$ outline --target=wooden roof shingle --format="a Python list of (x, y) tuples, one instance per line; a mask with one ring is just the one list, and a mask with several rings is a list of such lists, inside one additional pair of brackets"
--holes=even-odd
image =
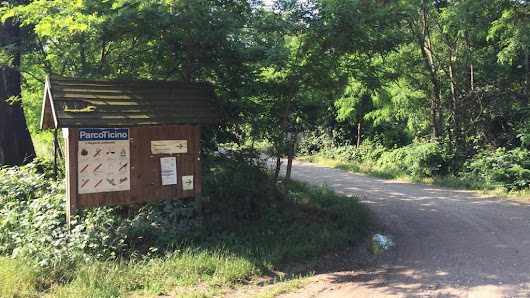
[(84, 79), (51, 77), (46, 79), (41, 121), (41, 128), (86, 127), (125, 127), (147, 125), (167, 125), (208, 124), (218, 122), (221, 117), (221, 109), (215, 99), (215, 95), (211, 86), (207, 84), (197, 83), (181, 83), (162, 81), (133, 81), (98, 79)]

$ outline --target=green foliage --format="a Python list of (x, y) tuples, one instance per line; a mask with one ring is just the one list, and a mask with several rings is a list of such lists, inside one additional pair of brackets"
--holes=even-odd
[(335, 101), (335, 107), (337, 107), (337, 119), (341, 121), (349, 121), (354, 124), (364, 120), (364, 115), (370, 111), (370, 105), (372, 100), (370, 92), (362, 83), (356, 81), (352, 81), (345, 89), (343, 94), (340, 98)]
[(12, 44), (4, 46), (0, 49), (0, 65), (4, 67), (11, 67), (13, 62), (14, 57), (14, 53), (16, 49), (16, 47)]
[(522, 146), (523, 147), (529, 149), (530, 149), (530, 122), (525, 125), (524, 125), (519, 129), (517, 137), (520, 139)]
[(423, 177), (428, 177), (444, 175), (448, 173), (448, 165), (450, 161), (450, 157), (446, 152), (445, 147), (441, 144), (434, 142), (414, 144), (408, 147), (410, 151), (406, 154), (404, 161), (407, 172), (412, 176)]
[(372, 126), (366, 133), (372, 141), (383, 146), (388, 149), (392, 149), (397, 147), (408, 146), (412, 141), (412, 136), (410, 132), (406, 129), (406, 124), (400, 121), (390, 121), (386, 122), (381, 122)]
[(353, 145), (337, 146), (322, 150), (319, 154), (323, 157), (338, 160), (340, 161), (353, 162), (376, 161), (386, 150), (383, 146), (373, 143), (368, 140), (362, 144), (359, 148)]
[(521, 51), (526, 53), (527, 56), (530, 49), (530, 22), (528, 21), (530, 17), (530, 4), (525, 1), (513, 1), (513, 3), (504, 10), (501, 17), (493, 22), (489, 30), (487, 38), (490, 39), (498, 38), (502, 49), (497, 55), (500, 62), (511, 64), (518, 60)]
[[(427, 182), (455, 188), (476, 189), (487, 191), (498, 189), (504, 189), (508, 191), (518, 191), (522, 194), (530, 188), (530, 151), (525, 148), (517, 148), (509, 150), (501, 147), (495, 150), (489, 149), (482, 150), (460, 166), (442, 144), (434, 142), (414, 142), (413, 144), (391, 150), (372, 144), (366, 144), (358, 148), (351, 146), (342, 146), (320, 151), (312, 156), (302, 158), (306, 160), (319, 162), (347, 170), (365, 173), (384, 178), (404, 178), (419, 182)], [(508, 194), (505, 190), (504, 195)]]
[(251, 221), (260, 215), (259, 213), (262, 208), (270, 188), (270, 179), (266, 172), (264, 162), (260, 160), (256, 153), (246, 149), (236, 151), (228, 150), (224, 153), (208, 156), (204, 159), (205, 167), (203, 181), (204, 200), (207, 205), (207, 215), (210, 219), (210, 226), (217, 231), (221, 231), (226, 227), (247, 221)]
[[(281, 142), (279, 128), (312, 134), (299, 148), (305, 155), (318, 150), (356, 143), (357, 133), (355, 125), (360, 124), (362, 141), (379, 144), (388, 149), (408, 147), (413, 139), (429, 139), (433, 129), (433, 118), (439, 117), (441, 148), (410, 146), (411, 154), (419, 159), (409, 159), (405, 168), (414, 175), (427, 176), (458, 172), (467, 157), (472, 157), (477, 148), (488, 146), (512, 149), (527, 143), (528, 93), (528, 76), (529, 4), (524, 1), (484, 0), (479, 3), (471, 0), (446, 2), (347, 0), (278, 1), (269, 8), (258, 1), (171, 1), (155, 0), (83, 1), (15, 1), (0, 10), (2, 18), (15, 17), (23, 30), (21, 70), (23, 77), (22, 101), (30, 130), (39, 144), (50, 144), (51, 136), (38, 133), (44, 75), (183, 81), (207, 81), (216, 86), (216, 93), (228, 117), (229, 126), (206, 131), (208, 142), (243, 141), (247, 136), (255, 140), (267, 140), (274, 145)], [(328, 153), (346, 160), (361, 160), (370, 153), (353, 153), (344, 152)], [(0, 62), (9, 63), (15, 49), (8, 47), (0, 52)], [(421, 55), (428, 42), (433, 62)], [(440, 95), (439, 103), (433, 106), (433, 95)], [(40, 155), (48, 153), (42, 146), (37, 146)], [(387, 151), (374, 146), (375, 155)], [(439, 104), (439, 116), (432, 110)], [(438, 84), (435, 91), (431, 74)]]
[(297, 143), (296, 149), (299, 154), (304, 155), (308, 155), (316, 153), (332, 147), (333, 141), (326, 133), (319, 131), (314, 132), (304, 133), (303, 137), (301, 142)]
[(64, 188), (62, 183), (55, 182), (39, 172), (37, 168), (43, 166), (34, 163), (18, 168), (8, 168), (0, 170), (0, 253), (14, 257), (26, 257), (39, 262), (42, 267), (55, 267), (66, 266), (70, 263), (89, 258), (106, 260), (128, 255), (133, 255), (154, 252), (176, 245), (185, 239), (196, 238), (200, 225), (198, 221), (190, 218), (191, 209), (180, 200), (172, 200), (128, 207), (97, 208), (80, 211), (74, 220), (75, 228), (69, 233), (66, 228)]
[[(383, 152), (380, 157), (376, 162), (377, 165), (384, 168), (397, 173), (402, 173), (406, 172), (413, 158), (409, 158), (408, 157), (410, 153), (410, 147), (401, 147), (396, 149)], [(407, 157), (409, 162), (406, 162)]]
[[(136, 79), (155, 79), (177, 81), (207, 81), (216, 86), (216, 93), (227, 114), (230, 127), (206, 132), (219, 141), (234, 141), (238, 130), (243, 130), (253, 139), (281, 142), (279, 128), (286, 117), (285, 129), (311, 133), (340, 132), (332, 137), (334, 146), (354, 143), (358, 133), (351, 124), (362, 123), (361, 137), (389, 149), (409, 145), (412, 139), (427, 139), (432, 133), (433, 94), (440, 95), (441, 142), (446, 153), (455, 157), (451, 172), (460, 167), (466, 157), (474, 155), (475, 146), (505, 147), (511, 149), (520, 145), (520, 132), (527, 124), (528, 113), (529, 67), (526, 62), (529, 46), (529, 4), (525, 1), (486, 0), (479, 2), (470, 0), (449, 2), (346, 0), (282, 0), (267, 8), (259, 1), (234, 0), (230, 1), (139, 1), (135, 0), (97, 1), (60, 0), (56, 1), (13, 1), (0, 10), (3, 18), (15, 17), (23, 30), (21, 70), (23, 78), (22, 100), (30, 130), (35, 137), (38, 131), (44, 75)], [(4, 46), (0, 54), (0, 63), (9, 63), (16, 49)], [(426, 46), (427, 38), (432, 55), (431, 68), (420, 50)], [(329, 149), (328, 144), (313, 143), (300, 150), (307, 153), (316, 150), (315, 146)], [(51, 139), (47, 134), (36, 137), (42, 145)], [(431, 73), (439, 84), (436, 91), (431, 78)], [(46, 150), (39, 148), (39, 153), (45, 154)], [(422, 32), (430, 35), (419, 38)]]
[(499, 148), (493, 151), (491, 150), (483, 150), (466, 163), (465, 176), (477, 177), (485, 183), (502, 186), (510, 190), (522, 190), (530, 187), (530, 151), (526, 149), (518, 148), (508, 151), (504, 148)]
[(441, 144), (434, 142), (416, 143), (403, 147), (391, 150), (379, 145), (370, 142), (366, 142), (358, 148), (354, 146), (341, 146), (322, 151), (318, 153), (321, 157), (346, 162), (372, 164), (386, 171), (401, 173), (417, 177), (430, 177), (448, 174), (451, 158)]

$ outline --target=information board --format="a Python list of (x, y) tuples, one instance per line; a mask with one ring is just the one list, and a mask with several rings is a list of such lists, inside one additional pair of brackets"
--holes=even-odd
[(101, 129), (91, 128), (89, 129), (79, 129), (79, 135), (78, 158), (78, 193), (81, 194), (130, 190), (130, 151), (129, 128)]

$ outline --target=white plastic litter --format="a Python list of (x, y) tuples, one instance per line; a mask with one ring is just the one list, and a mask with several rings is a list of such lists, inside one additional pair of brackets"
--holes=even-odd
[(391, 239), (387, 236), (380, 234), (376, 234), (372, 237), (372, 241), (378, 242), (380, 246), (384, 249), (386, 249), (393, 245), (393, 243)]

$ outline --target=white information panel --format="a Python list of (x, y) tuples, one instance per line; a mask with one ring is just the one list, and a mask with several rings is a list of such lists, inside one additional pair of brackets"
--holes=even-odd
[(176, 157), (162, 157), (161, 159), (160, 157), (161, 171), (161, 175), (162, 185), (176, 185), (177, 183), (177, 174), (176, 161)]
[(130, 190), (130, 153), (129, 128), (103, 129), (92, 129), (79, 129), (79, 135), (78, 158), (78, 193), (81, 194)]

